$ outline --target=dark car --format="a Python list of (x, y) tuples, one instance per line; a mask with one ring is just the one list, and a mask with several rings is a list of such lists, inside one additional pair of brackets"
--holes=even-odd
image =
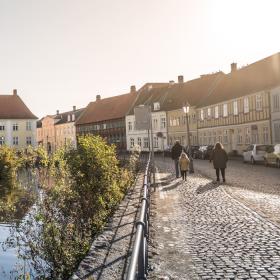
[(200, 147), (197, 153), (197, 158), (202, 159), (209, 159), (211, 157), (212, 151), (214, 147), (213, 145), (209, 145), (207, 146), (200, 146)]
[(192, 156), (194, 159), (198, 158), (199, 150), (200, 146), (196, 145), (194, 145), (191, 147), (192, 151)]

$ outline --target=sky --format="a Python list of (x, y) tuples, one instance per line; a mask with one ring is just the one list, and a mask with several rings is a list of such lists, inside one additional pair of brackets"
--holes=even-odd
[(128, 93), (132, 84), (138, 89), (147, 82), (166, 82), (177, 79), (177, 75), (183, 75), (185, 81), (197, 78), (202, 74), (212, 73), (220, 70), (226, 73), (230, 72), (230, 64), (236, 61), (238, 68), (247, 65), (280, 51), (279, 20), (280, 0), (274, 0), (68, 0), (0, 0), (0, 94), (12, 94), (13, 89), (17, 89), (19, 95), (34, 114), (39, 118), (49, 114), (55, 114), (57, 109), (61, 112), (70, 111), (74, 105), (80, 108), (95, 100), (97, 93), (103, 98)]

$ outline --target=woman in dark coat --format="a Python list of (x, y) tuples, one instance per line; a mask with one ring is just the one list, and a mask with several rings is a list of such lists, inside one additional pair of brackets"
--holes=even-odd
[(221, 170), (221, 172), (223, 180), (224, 183), (225, 181), (225, 170), (228, 159), (227, 153), (226, 152), (223, 147), (221, 143), (217, 142), (215, 145), (215, 147), (212, 152), (212, 157), (211, 155), (210, 162), (213, 160), (213, 165), (216, 170), (217, 182), (221, 181), (220, 180), (219, 175)]

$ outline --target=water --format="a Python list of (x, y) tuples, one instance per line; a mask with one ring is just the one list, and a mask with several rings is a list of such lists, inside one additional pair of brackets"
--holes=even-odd
[[(4, 186), (0, 186), (0, 204), (5, 207), (6, 210), (0, 212), (0, 262), (0, 280), (16, 279), (21, 276), (25, 275), (25, 277), (20, 279), (33, 279), (32, 274), (32, 268), (29, 263), (29, 262), (18, 257), (18, 250), (17, 246), (6, 246), (8, 238), (10, 237), (14, 229), (20, 221), (24, 220), (28, 212), (32, 210), (32, 205), (34, 205), (37, 193), (35, 176), (29, 173), (23, 172), (19, 175), (17, 185), (11, 189)], [(13, 211), (9, 208), (6, 209), (7, 206), (11, 206), (15, 209)]]

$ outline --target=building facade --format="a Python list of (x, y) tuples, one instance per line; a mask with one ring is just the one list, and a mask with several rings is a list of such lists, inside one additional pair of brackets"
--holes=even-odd
[(12, 95), (0, 95), (0, 146), (5, 145), (19, 149), (24, 149), (30, 146), (36, 146), (36, 122), (37, 118), (28, 108), (17, 94), (17, 90), (14, 90)]
[(132, 105), (137, 95), (137, 92), (135, 86), (131, 86), (130, 93), (102, 99), (100, 95), (96, 95), (96, 101), (89, 103), (85, 110), (77, 120), (75, 124), (76, 125), (77, 135), (85, 135), (89, 134), (94, 135), (99, 135), (105, 139), (109, 144), (113, 144), (116, 146), (117, 152), (124, 152), (126, 149), (126, 132), (125, 115)]
[(251, 144), (268, 144), (277, 143), (279, 139), (279, 97), (280, 75), (280, 52), (271, 56), (239, 69), (234, 62), (231, 66), (231, 72), (223, 77), (210, 94), (197, 109), (198, 129), (198, 141), (200, 145), (206, 145), (213, 144), (218, 141), (223, 144), (227, 152), (231, 152), (241, 154), (246, 147)]
[(269, 92), (264, 91), (247, 95), (242, 97), (200, 108), (197, 110), (198, 118), (198, 137), (200, 145), (213, 145), (218, 141), (222, 143), (227, 152), (234, 152), (241, 154), (248, 145), (253, 143), (264, 144), (270, 144), (271, 142)]
[(271, 123), (272, 139), (272, 143), (275, 144), (279, 144), (280, 142), (280, 87), (278, 87), (271, 90), (271, 98), (270, 96), (271, 104)]
[(55, 152), (58, 149), (69, 145), (75, 148), (77, 145), (76, 129), (75, 124), (76, 119), (80, 116), (84, 109), (77, 109), (74, 105), (72, 111), (60, 113), (57, 111), (56, 115), (49, 115), (43, 118), (37, 122), (37, 137), (38, 145), (42, 145), (49, 153)]
[[(158, 112), (152, 112), (151, 115), (152, 121), (151, 119), (152, 130), (137, 130), (135, 126), (135, 115), (130, 115), (126, 116), (126, 127), (127, 135), (126, 133), (127, 141), (126, 139), (127, 145), (126, 150), (130, 151), (134, 149), (136, 145), (143, 151), (149, 151), (153, 140), (153, 147), (155, 151), (163, 151), (167, 146), (167, 131), (166, 116), (166, 112), (162, 111)], [(158, 106), (158, 103), (155, 103), (154, 106)]]
[(184, 113), (182, 108), (170, 111), (167, 112), (168, 135), (168, 145), (171, 146), (175, 143), (176, 139), (177, 140), (184, 146), (188, 146), (188, 136), (187, 123), (186, 121), (188, 116), (190, 137), (191, 145), (198, 145), (198, 139), (197, 132), (198, 134), (197, 126), (196, 111), (194, 107), (190, 107), (188, 115), (187, 116), (186, 113)]

